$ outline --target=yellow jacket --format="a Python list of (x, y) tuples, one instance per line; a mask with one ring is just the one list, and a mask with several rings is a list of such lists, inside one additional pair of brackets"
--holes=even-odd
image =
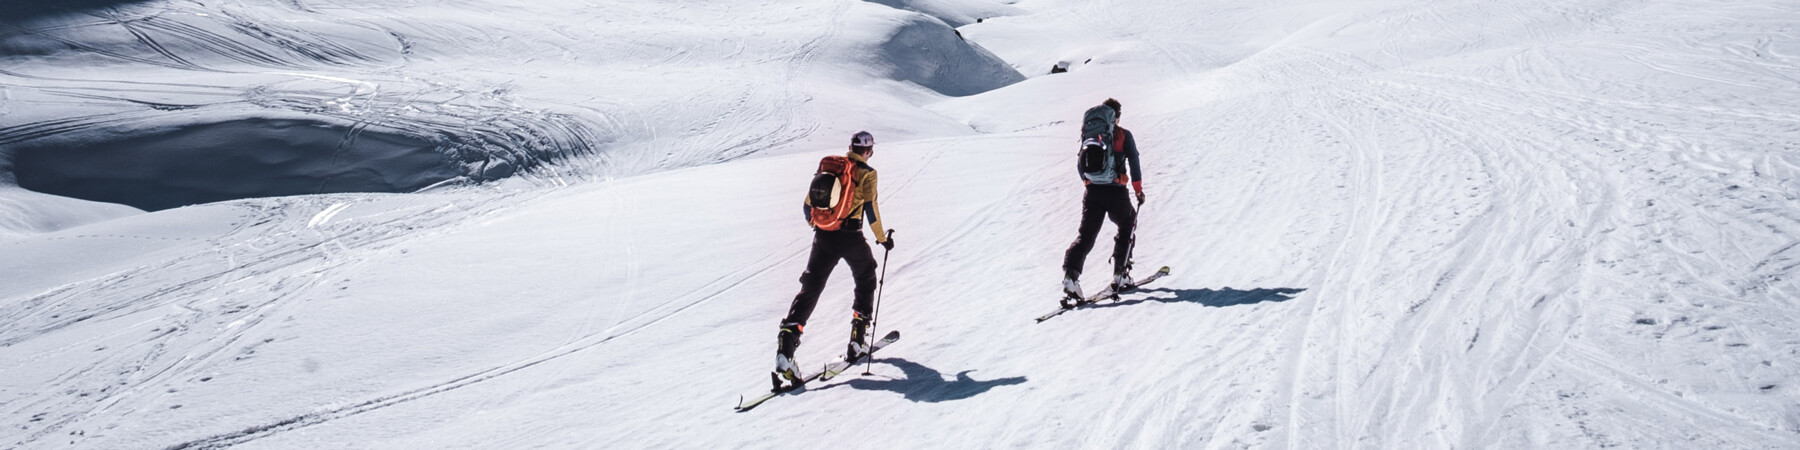
[[(875, 235), (877, 243), (887, 241), (886, 230), (882, 227), (881, 217), (878, 205), (877, 180), (877, 171), (867, 166), (867, 158), (851, 150), (845, 156), (857, 164), (852, 167), (856, 178), (856, 189), (853, 195), (853, 202), (859, 204), (846, 219), (862, 220), (865, 210), (873, 216), (873, 220), (864, 220)], [(803, 201), (810, 206), (810, 197)]]

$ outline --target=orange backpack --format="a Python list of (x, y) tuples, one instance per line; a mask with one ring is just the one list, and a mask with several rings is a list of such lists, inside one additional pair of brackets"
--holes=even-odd
[(810, 186), (808, 196), (810, 225), (819, 230), (832, 231), (838, 230), (846, 218), (853, 214), (858, 205), (854, 204), (856, 181), (854, 169), (862, 164), (841, 155), (834, 155), (823, 158)]

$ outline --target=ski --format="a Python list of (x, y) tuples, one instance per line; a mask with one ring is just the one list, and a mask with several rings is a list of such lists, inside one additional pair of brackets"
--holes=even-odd
[(803, 389), (806, 383), (816, 380), (828, 380), (846, 370), (850, 367), (872, 357), (873, 353), (898, 340), (900, 336), (899, 331), (891, 331), (882, 338), (871, 345), (868, 354), (854, 361), (845, 361), (841, 359), (825, 366), (821, 371), (803, 375), (801, 383), (776, 388), (752, 398), (740, 397), (740, 403), (733, 409), (738, 412), (747, 411), (769, 400), (786, 393)]
[(849, 368), (861, 363), (870, 359), (875, 351), (895, 341), (899, 338), (899, 332), (896, 330), (889, 333), (880, 340), (871, 345), (868, 353), (852, 361), (839, 360), (827, 365), (823, 372), (819, 375), (819, 381), (826, 381), (832, 379)]
[(1166, 276), (1171, 272), (1169, 267), (1163, 266), (1156, 272), (1142, 279), (1134, 280), (1133, 284), (1118, 292), (1114, 292), (1113, 288), (1109, 286), (1101, 291), (1078, 301), (1074, 304), (1067, 307), (1061, 307), (1047, 314), (1038, 317), (1036, 321), (1040, 323), (1070, 310), (1111, 298), (1116, 299), (1118, 295), (1131, 292), (1162, 277)]

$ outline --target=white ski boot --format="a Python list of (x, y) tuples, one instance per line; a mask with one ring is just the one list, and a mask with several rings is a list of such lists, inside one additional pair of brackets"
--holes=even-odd
[(803, 384), (803, 381), (798, 364), (790, 356), (778, 353), (776, 360), (776, 368), (771, 374), (772, 384), (773, 382), (772, 390), (780, 391), (784, 389), (784, 385), (783, 381), (786, 380), (788, 389)]
[(1128, 273), (1121, 273), (1116, 275), (1111, 285), (1114, 294), (1122, 293), (1125, 290), (1135, 287), (1135, 283)]
[(1065, 297), (1059, 301), (1063, 308), (1072, 308), (1076, 303), (1085, 299), (1082, 293), (1078, 280), (1073, 277), (1066, 277), (1063, 281), (1063, 290)]

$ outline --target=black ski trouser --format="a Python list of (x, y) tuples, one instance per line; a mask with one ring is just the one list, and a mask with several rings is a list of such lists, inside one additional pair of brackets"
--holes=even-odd
[(1082, 273), (1085, 259), (1094, 246), (1103, 219), (1109, 218), (1119, 228), (1114, 240), (1113, 263), (1114, 274), (1124, 272), (1128, 267), (1131, 255), (1136, 216), (1127, 188), (1122, 185), (1088, 185), (1084, 195), (1082, 212), (1077, 238), (1068, 248), (1063, 266), (1066, 275), (1078, 277)]
[(783, 322), (783, 327), (794, 326), (796, 331), (803, 327), (815, 308), (830, 275), (840, 259), (848, 263), (855, 283), (853, 311), (863, 317), (871, 316), (873, 304), (873, 296), (877, 286), (877, 263), (867, 242), (859, 230), (815, 231), (814, 239), (805, 272), (800, 277), (801, 289), (794, 299), (789, 312)]

